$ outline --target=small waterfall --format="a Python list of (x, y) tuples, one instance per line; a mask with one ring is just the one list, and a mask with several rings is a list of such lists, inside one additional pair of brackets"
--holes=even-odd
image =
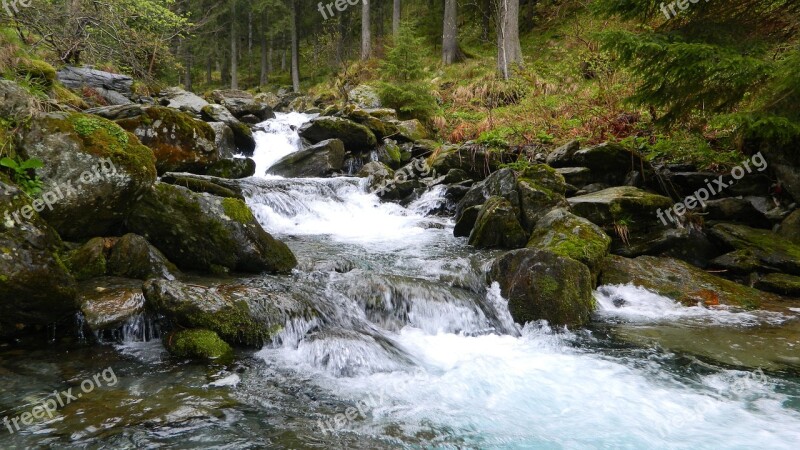
[(276, 118), (263, 122), (257, 126), (253, 136), (256, 142), (256, 149), (252, 157), (256, 163), (256, 177), (264, 177), (269, 168), (282, 158), (301, 149), (301, 139), (297, 132), (300, 126), (317, 116), (316, 114), (305, 114), (292, 112), (290, 113), (276, 113)]

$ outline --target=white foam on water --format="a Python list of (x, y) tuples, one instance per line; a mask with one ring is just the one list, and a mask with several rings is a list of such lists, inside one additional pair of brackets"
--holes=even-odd
[(283, 157), (300, 150), (300, 138), (296, 130), (317, 115), (291, 112), (289, 113), (277, 113), (275, 118), (258, 124), (253, 136), (256, 142), (256, 148), (252, 157), (256, 163), (256, 177), (265, 177), (268, 169)]
[(666, 323), (679, 321), (699, 324), (729, 326), (757, 326), (763, 324), (770, 324), (777, 325), (793, 318), (776, 312), (762, 311), (744, 311), (724, 306), (718, 306), (709, 308), (702, 306), (685, 306), (669, 298), (632, 284), (625, 285), (610, 285), (602, 286), (596, 290), (594, 295), (598, 305), (598, 314), (601, 318), (622, 320), (631, 323)]

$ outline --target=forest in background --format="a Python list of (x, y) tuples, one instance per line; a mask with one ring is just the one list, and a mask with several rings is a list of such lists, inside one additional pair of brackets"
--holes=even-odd
[(329, 2), (307, 0), (211, 1), (143, 0), (31, 0), (27, 8), (6, 0), (1, 21), (0, 72), (44, 96), (29, 73), (69, 65), (85, 65), (134, 76), (138, 92), (145, 95), (178, 83), (200, 94), (223, 86), (258, 91), (295, 90), (330, 101), (342, 100), (350, 88), (366, 83), (377, 88), (383, 103), (427, 124), (443, 143), (473, 140), (494, 148), (518, 152), (522, 160), (574, 139), (590, 143), (612, 140), (623, 141), (656, 160), (694, 163), (703, 168), (718, 168), (739, 162), (742, 153), (750, 153), (763, 146), (798, 146), (800, 136), (800, 4), (792, 0), (699, 1), (613, 0), (394, 0), (346, 3), (325, 21), (321, 12)]

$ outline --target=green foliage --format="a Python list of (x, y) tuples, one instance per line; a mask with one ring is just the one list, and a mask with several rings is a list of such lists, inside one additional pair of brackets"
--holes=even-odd
[(23, 161), (19, 159), (5, 158), (0, 159), (0, 165), (11, 170), (16, 184), (31, 197), (38, 195), (42, 190), (42, 183), (35, 174), (31, 176), (29, 171), (44, 167), (43, 161), (35, 158)]
[(672, 123), (687, 118), (696, 111), (725, 112), (733, 110), (753, 87), (766, 81), (770, 72), (769, 65), (755, 58), (740, 54), (732, 50), (709, 44), (684, 41), (654, 33), (639, 35), (624, 31), (612, 31), (601, 36), (604, 46), (618, 55), (622, 63), (630, 67), (640, 80), (637, 91), (629, 99), (636, 103), (665, 109), (665, 113), (661, 119), (662, 123)]
[(376, 86), (382, 103), (386, 106), (397, 110), (401, 117), (406, 118), (416, 118), (423, 122), (427, 122), (438, 113), (439, 107), (436, 98), (422, 85), (418, 83), (396, 84), (381, 82)]
[(381, 69), (384, 75), (390, 79), (405, 82), (421, 79), (423, 75), (423, 60), (420, 51), (423, 45), (423, 39), (418, 37), (415, 29), (410, 23), (406, 23), (401, 26), (399, 34), (396, 41), (388, 50), (385, 58), (381, 65)]
[(491, 148), (509, 148), (509, 143), (507, 137), (510, 134), (509, 129), (503, 128), (498, 128), (490, 130), (481, 133), (476, 142), (480, 144), (485, 145)]

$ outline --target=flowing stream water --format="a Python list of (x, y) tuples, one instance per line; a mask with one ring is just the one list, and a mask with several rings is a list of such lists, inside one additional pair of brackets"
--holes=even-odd
[[(580, 331), (553, 330), (543, 323), (520, 327), (513, 322), (497, 285), (487, 286), (485, 270), (498, 251), (477, 251), (452, 234), (452, 220), (430, 214), (445, 201), (442, 190), (434, 188), (407, 207), (381, 202), (357, 178), (289, 179), (264, 175), (268, 167), (301, 145), (295, 129), (310, 116), (284, 113), (261, 126), (255, 156), (259, 172), (244, 184), (249, 206), (267, 230), (290, 245), (301, 263), (291, 282), (304, 288), (323, 314), (319, 318), (288, 322), (276, 343), (256, 352), (241, 352), (238, 365), (218, 370), (171, 362), (157, 339), (145, 343), (134, 327), (120, 346), (68, 351), (58, 348), (15, 356), (24, 361), (11, 370), (13, 354), (0, 350), (0, 377), (8, 390), (0, 395), (0, 411), (18, 410), (20, 399), (33, 403), (38, 392), (51, 392), (59, 386), (51, 372), (79, 377), (92, 367), (114, 366), (121, 383), (86, 398), (54, 420), (13, 435), (0, 435), (0, 447), (46, 445), (128, 448), (163, 445), (173, 448), (481, 448), (526, 449), (575, 448), (795, 448), (800, 442), (800, 383), (797, 376), (800, 358), (800, 315), (689, 308), (634, 286), (605, 286), (596, 291), (599, 309), (593, 325)], [(651, 338), (674, 335), (675, 346), (665, 346)]]

